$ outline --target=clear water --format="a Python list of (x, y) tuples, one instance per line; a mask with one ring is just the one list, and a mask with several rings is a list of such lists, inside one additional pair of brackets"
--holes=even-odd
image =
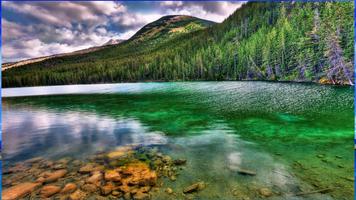
[[(353, 169), (354, 87), (338, 87), (307, 84), (257, 82), (193, 82), (191, 83), (142, 83), (63, 86), (3, 89), (3, 100), (3, 157), (5, 164), (13, 163), (38, 156), (43, 156), (54, 159), (68, 156), (84, 158), (98, 151), (113, 149), (118, 146), (130, 144), (139, 144), (156, 147), (175, 158), (185, 158), (189, 161), (175, 181), (165, 180), (163, 189), (155, 194), (153, 199), (185, 199), (181, 196), (173, 196), (163, 193), (165, 187), (170, 187), (179, 192), (187, 185), (202, 180), (208, 184), (206, 189), (194, 195), (194, 199), (258, 199), (262, 198), (258, 193), (259, 188), (270, 188), (275, 194), (268, 199), (353, 199)], [(333, 188), (331, 192), (297, 196), (292, 195), (302, 191), (313, 191), (326, 188)], [(257, 172), (257, 176), (247, 176), (236, 173), (239, 167)]]

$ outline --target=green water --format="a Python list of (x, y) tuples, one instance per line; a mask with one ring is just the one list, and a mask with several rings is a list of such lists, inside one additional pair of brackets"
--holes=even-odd
[[(195, 82), (193, 83), (147, 83), (49, 87), (10, 89), (4, 91), (5, 95), (12, 96), (32, 94), (48, 94), (41, 96), (28, 96), (3, 98), (3, 120), (4, 162), (9, 163), (19, 161), (40, 155), (51, 157), (72, 156), (84, 157), (98, 150), (134, 143), (158, 146), (161, 150), (175, 158), (185, 158), (189, 161), (175, 181), (164, 180), (164, 187), (171, 187), (176, 191), (181, 191), (185, 186), (200, 180), (208, 184), (206, 189), (191, 197), (197, 199), (261, 199), (257, 189), (267, 187), (275, 194), (268, 199), (353, 199), (353, 162), (354, 96), (353, 87), (339, 87), (310, 84), (255, 82)], [(313, 191), (332, 187), (331, 192), (297, 196), (292, 195), (301, 192)], [(256, 176), (239, 175), (236, 171), (239, 167), (257, 172)], [(180, 196), (172, 197), (159, 190), (153, 199), (167, 199), (184, 198)]]

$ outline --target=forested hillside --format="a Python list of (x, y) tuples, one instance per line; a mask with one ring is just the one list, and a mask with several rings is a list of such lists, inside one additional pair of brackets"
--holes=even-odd
[[(280, 3), (249, 2), (243, 6), (221, 24), (216, 24), (204, 29), (200, 26), (205, 23), (186, 23), (183, 29), (174, 30), (183, 33), (173, 37), (167, 37), (158, 29), (159, 36), (152, 43), (152, 39), (137, 39), (137, 35), (127, 41), (115, 46), (87, 54), (52, 59), (4, 71), (2, 81), (4, 87), (13, 87), (43, 85), (74, 84), (112, 82), (154, 81), (222, 80), (265, 80), (288, 81), (300, 81), (342, 84), (350, 84), (354, 82), (353, 74), (354, 42), (353, 11), (354, 7), (353, 2), (322, 2), (308, 3), (302, 2), (292, 3), (288, 2)], [(194, 31), (185, 31), (194, 26)]]

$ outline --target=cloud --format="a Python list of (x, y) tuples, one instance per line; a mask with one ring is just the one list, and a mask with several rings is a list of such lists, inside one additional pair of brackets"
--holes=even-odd
[(214, 2), (206, 1), (208, 2), (190, 1), (165, 1), (160, 3), (160, 5), (162, 12), (170, 14), (179, 14), (190, 15), (209, 20), (217, 22), (222, 22), (225, 18), (233, 13), (237, 9), (246, 2), (221, 2), (223, 1)]
[(146, 24), (156, 20), (165, 15), (178, 14), (190, 15), (218, 22), (222, 21), (243, 3), (240, 2), (191, 2), (175, 1), (155, 2), (151, 4), (145, 4), (145, 10), (135, 9), (144, 5), (139, 2), (132, 3), (130, 7), (126, 2), (106, 1), (89, 1), (85, 2), (81, 1), (75, 2), (66, 1), (62, 2), (13, 2), (7, 1), (2, 4), (4, 12), (2, 20), (2, 27), (3, 43), (2, 54), (4, 62), (8, 62), (37, 57), (68, 52), (90, 47), (102, 45), (111, 39), (128, 39)]

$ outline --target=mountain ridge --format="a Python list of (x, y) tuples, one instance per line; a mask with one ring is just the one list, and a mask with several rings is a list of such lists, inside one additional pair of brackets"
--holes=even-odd
[[(164, 26), (171, 26), (169, 30), (180, 29), (183, 33), (187, 33), (191, 31), (200, 30), (205, 28), (215, 23), (215, 22), (210, 21), (191, 16), (185, 15), (166, 15), (152, 22), (147, 24), (139, 30), (131, 37), (127, 40), (119, 39), (111, 39), (102, 45), (100, 46), (96, 46), (71, 52), (64, 53), (38, 57), (12, 62), (4, 63), (2, 65), (2, 71), (10, 69), (14, 67), (18, 67), (43, 61), (54, 58), (58, 58), (68, 56), (78, 55), (95, 52), (96, 51), (122, 43), (126, 41), (133, 41), (137, 43), (142, 42), (140, 39), (146, 40), (144, 35), (149, 33), (146, 32), (153, 32), (153, 29), (166, 30)], [(190, 30), (185, 30), (184, 27), (190, 23), (197, 23), (198, 25)], [(161, 37), (162, 39), (162, 35), (167, 34), (165, 37), (169, 37), (168, 33), (164, 33), (159, 35), (151, 35), (149, 39), (153, 39)], [(174, 23), (182, 23), (184, 26), (177, 24)], [(159, 33), (159, 30), (154, 33)]]

